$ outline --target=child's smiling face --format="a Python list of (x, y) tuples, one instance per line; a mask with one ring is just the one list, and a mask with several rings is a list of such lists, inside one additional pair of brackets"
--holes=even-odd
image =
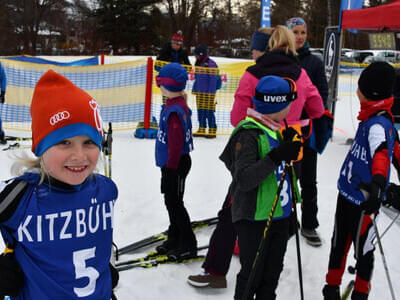
[(45, 172), (52, 177), (62, 182), (72, 185), (77, 185), (83, 183), (86, 179), (94, 170), (99, 159), (100, 151), (99, 147), (86, 135), (82, 135), (68, 138), (49, 148), (42, 156)]

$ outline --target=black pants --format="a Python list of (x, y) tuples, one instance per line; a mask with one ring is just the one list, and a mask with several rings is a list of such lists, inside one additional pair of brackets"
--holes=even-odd
[(305, 143), (303, 150), (303, 158), (301, 162), (301, 169), (300, 180), (302, 203), (302, 226), (307, 229), (316, 229), (319, 225), (317, 218), (318, 207), (317, 202), (317, 152), (315, 151), (306, 144)]
[(361, 211), (359, 206), (351, 203), (339, 194), (337, 202), (335, 217), (335, 225), (331, 243), (331, 247), (329, 261), (329, 269), (325, 279), (329, 285), (340, 285), (341, 281), (346, 265), (347, 255), (352, 242), (357, 248), (355, 252), (357, 261), (356, 266), (357, 272), (354, 290), (368, 294), (370, 287), (370, 282), (372, 274), (374, 262), (374, 253), (373, 238), (375, 237), (373, 224), (369, 215), (363, 217), (363, 225), (358, 237), (359, 241), (358, 246), (356, 244), (359, 225), (361, 217)]
[(182, 155), (177, 169), (178, 177), (177, 185), (173, 187), (169, 187), (164, 192), (163, 190), (165, 203), (169, 215), (170, 225), (168, 231), (168, 239), (178, 245), (179, 248), (190, 248), (197, 247), (196, 239), (191, 227), (189, 215), (184, 205), (183, 199), (185, 187), (185, 180), (191, 168), (191, 159), (189, 155)]
[(229, 269), (237, 235), (232, 222), (231, 205), (231, 198), (229, 193), (228, 193), (221, 209), (218, 213), (218, 222), (210, 238), (209, 247), (206, 258), (202, 266), (209, 273), (216, 275), (226, 275)]
[[(252, 288), (253, 293), (248, 299), (254, 299), (253, 294), (256, 300), (272, 300), (276, 299), (275, 291), (277, 287), (280, 275), (283, 268), (283, 264), (284, 256), (286, 251), (289, 234), (289, 218), (278, 220), (272, 222), (268, 230), (264, 250), (260, 255), (258, 259), (260, 264), (258, 268)], [(234, 300), (241, 300), (242, 299), (258, 248), (265, 228), (266, 222), (255, 222), (243, 220), (238, 222), (234, 223), (237, 232), (240, 251), (240, 257), (241, 269), (237, 276)]]

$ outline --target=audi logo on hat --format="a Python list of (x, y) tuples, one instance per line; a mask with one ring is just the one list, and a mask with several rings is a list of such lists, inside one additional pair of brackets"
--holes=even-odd
[(59, 122), (63, 120), (65, 120), (69, 118), (70, 117), (70, 113), (67, 111), (63, 111), (55, 114), (50, 118), (50, 124), (53, 126)]

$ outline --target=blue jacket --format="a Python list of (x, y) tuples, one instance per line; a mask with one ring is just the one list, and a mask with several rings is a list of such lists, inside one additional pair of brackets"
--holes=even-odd
[(1, 61), (0, 63), (0, 90), (4, 92), (6, 91), (6, 87), (7, 83), (6, 76), (4, 69), (1, 64)]
[[(338, 189), (341, 195), (350, 202), (356, 205), (360, 205), (365, 199), (362, 193), (358, 188), (358, 186), (361, 182), (368, 183), (372, 181), (372, 163), (373, 153), (370, 153), (370, 146), (368, 140), (370, 128), (375, 124), (379, 124), (384, 128), (386, 139), (389, 158), (392, 160), (394, 146), (396, 138), (395, 130), (391, 121), (383, 116), (374, 116), (367, 120), (360, 123), (353, 143), (349, 151), (341, 168), (338, 183)], [(386, 175), (387, 181), (389, 180), (390, 176), (390, 168), (389, 168)]]
[(165, 166), (168, 160), (168, 119), (171, 113), (175, 112), (178, 113), (179, 118), (181, 122), (184, 133), (184, 142), (182, 152), (182, 154), (187, 154), (193, 150), (193, 143), (192, 130), (191, 115), (192, 111), (188, 108), (188, 112), (182, 107), (178, 105), (173, 105), (168, 107), (164, 106), (161, 111), (160, 118), (159, 128), (157, 134), (155, 150), (156, 161), (156, 165), (161, 168)]
[[(203, 59), (196, 61), (195, 66), (200, 68), (195, 68), (195, 80), (193, 86), (192, 92), (196, 93), (216, 93), (217, 87), (217, 76), (219, 76), (219, 72), (218, 67), (214, 60), (213, 60), (207, 56)], [(207, 71), (205, 68), (213, 68)]]

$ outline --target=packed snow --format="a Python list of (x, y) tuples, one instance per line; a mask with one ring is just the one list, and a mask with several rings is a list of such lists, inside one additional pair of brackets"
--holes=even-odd
[[(155, 140), (141, 140), (133, 137), (133, 131), (114, 132), (112, 163), (112, 177), (119, 189), (119, 196), (115, 207), (114, 226), (114, 241), (120, 247), (165, 230), (168, 226), (168, 216), (160, 190), (160, 170), (155, 166), (154, 153)], [(334, 134), (323, 155), (319, 156), (318, 175), (319, 232), (323, 240), (323, 245), (318, 248), (311, 247), (300, 237), (300, 242), (305, 299), (312, 300), (322, 299), (321, 291), (324, 284), (327, 268), (337, 194), (336, 184), (342, 162), (350, 146), (346, 141), (354, 135), (357, 125), (356, 117), (359, 109), (358, 101), (355, 94), (357, 80), (348, 81), (342, 75), (338, 81), (344, 80), (347, 84), (340, 84), (339, 99), (336, 105)], [(115, 291), (118, 299), (127, 300), (134, 299), (138, 300), (215, 299), (225, 300), (233, 298), (236, 276), (240, 268), (238, 257), (233, 257), (230, 269), (227, 277), (228, 285), (227, 289), (194, 288), (186, 282), (187, 276), (201, 272), (201, 262), (162, 265), (149, 269), (137, 268), (121, 272), (119, 284)], [(230, 175), (218, 157), (228, 140), (228, 136), (219, 136), (213, 140), (198, 138), (194, 140), (195, 149), (192, 153), (192, 168), (186, 181), (185, 204), (193, 221), (216, 216), (223, 202), (230, 182)], [(276, 299), (300, 299), (300, 294), (295, 237), (289, 241)], [(385, 255), (396, 294), (400, 293), (400, 238), (400, 228), (395, 224), (382, 239)], [(375, 252), (375, 266), (370, 299), (392, 299), (378, 247)], [(0, 181), (11, 177), (9, 170), (13, 160), (12, 154), (27, 150), (16, 150), (12, 151), (0, 151)], [(214, 226), (196, 231), (199, 246), (207, 245)], [(120, 261), (141, 256), (154, 248), (149, 247), (130, 255), (121, 256)], [(377, 224), (381, 233), (391, 220), (382, 213)], [(353, 276), (346, 272), (343, 279), (342, 289)], [(348, 258), (348, 264), (354, 265), (352, 249)], [(392, 172), (392, 181), (398, 183), (396, 172)], [(19, 134), (9, 130), (7, 134)], [(205, 249), (199, 254), (206, 254)], [(300, 205), (297, 212), (301, 213)]]

